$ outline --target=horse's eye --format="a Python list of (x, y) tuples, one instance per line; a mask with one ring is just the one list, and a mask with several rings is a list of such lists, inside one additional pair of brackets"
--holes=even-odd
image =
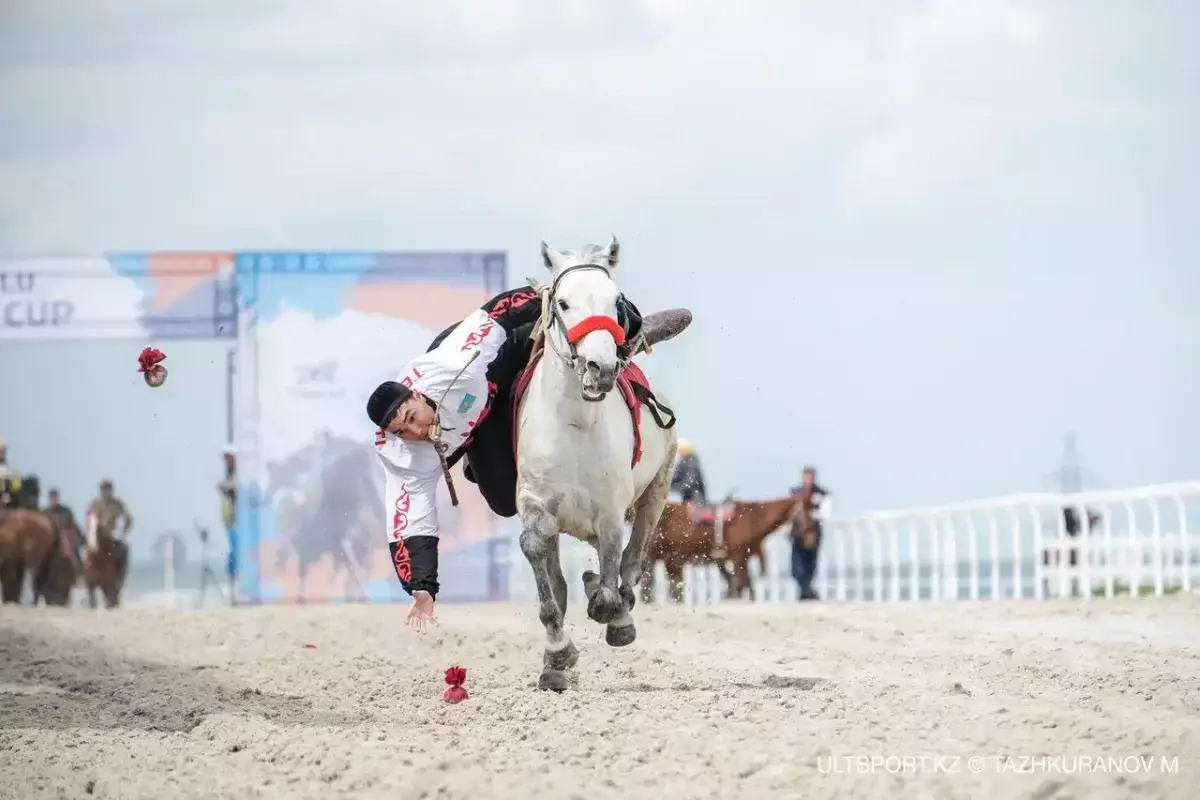
[(565, 300), (559, 300), (558, 303), (560, 309), (564, 312), (569, 311), (569, 306)]

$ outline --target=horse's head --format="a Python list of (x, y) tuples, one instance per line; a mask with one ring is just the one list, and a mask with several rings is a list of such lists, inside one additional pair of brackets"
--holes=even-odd
[(619, 261), (619, 245), (615, 237), (608, 246), (586, 245), (581, 254), (557, 251), (542, 243), (543, 263), (553, 276), (546, 302), (547, 324), (545, 333), (553, 350), (568, 361), (580, 378), (582, 398), (587, 401), (600, 401), (614, 388), (621, 363), (618, 346), (624, 344), (624, 331), (617, 318), (618, 288), (610, 275)]
[(792, 496), (773, 500), (744, 502), (736, 500), (733, 504), (732, 518), (726, 524), (726, 541), (731, 549), (737, 549), (743, 547), (756, 547), (769, 535), (777, 530), (787, 522), (795, 505), (795, 500)]

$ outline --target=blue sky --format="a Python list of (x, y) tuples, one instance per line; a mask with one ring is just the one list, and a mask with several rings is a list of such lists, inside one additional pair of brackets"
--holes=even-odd
[[(1193, 135), (1200, 127), (1200, 58), (1191, 48), (1200, 13), (1194, 3), (952, 1), (735, 4), (670, 0), (547, 3), (325, 4), (215, 0), (196, 7), (128, 0), (101, 3), (11, 1), (0, 12), (0, 250), (20, 254), (162, 249), (506, 249), (512, 285), (537, 272), (540, 239), (564, 249), (618, 235), (624, 248), (618, 283), (643, 311), (683, 304), (695, 311), (695, 326), (646, 362), (672, 398), (716, 488), (760, 497), (783, 492), (807, 461), (818, 465), (845, 512), (1046, 488), (1067, 430), (1076, 430), (1087, 469), (1106, 487), (1200, 476), (1200, 228), (1200, 176)], [(0, 414), (13, 459), (84, 487), (101, 471), (130, 487), (162, 480), (164, 462), (112, 454), (142, 426), (143, 409), (115, 386), (90, 347), (111, 349), (113, 365), (133, 361), (116, 344), (7, 346), (0, 353), (3, 375), (25, 374), (45, 357), (58, 367), (27, 392), (4, 391)], [(196, 345), (172, 354), (172, 380), (204, 383), (155, 399), (178, 439), (172, 481), (195, 481), (198, 489), (138, 492), (155, 522), (206, 514), (224, 429), (221, 346)], [(70, 463), (52, 434), (67, 418), (86, 442), (101, 425), (114, 432), (104, 447)], [(67, 387), (90, 386), (85, 410)]]

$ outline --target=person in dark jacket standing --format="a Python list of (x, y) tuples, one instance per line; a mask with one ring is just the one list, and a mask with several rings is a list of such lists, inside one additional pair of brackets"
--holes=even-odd
[(812, 600), (820, 598), (811, 586), (816, 574), (822, 533), (821, 522), (818, 516), (822, 504), (829, 493), (816, 482), (816, 470), (812, 467), (806, 467), (803, 472), (801, 486), (791, 490), (797, 501), (793, 512), (791, 533), (792, 541), (792, 574), (799, 586), (801, 600)]

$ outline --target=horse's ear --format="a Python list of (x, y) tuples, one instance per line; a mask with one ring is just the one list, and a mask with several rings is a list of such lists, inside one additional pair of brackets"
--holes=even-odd
[(620, 246), (618, 241), (614, 234), (607, 251), (608, 265), (611, 270), (618, 265), (620, 253)]
[(551, 249), (544, 240), (541, 243), (541, 250), (544, 266), (549, 270), (553, 271), (555, 268), (555, 264)]

